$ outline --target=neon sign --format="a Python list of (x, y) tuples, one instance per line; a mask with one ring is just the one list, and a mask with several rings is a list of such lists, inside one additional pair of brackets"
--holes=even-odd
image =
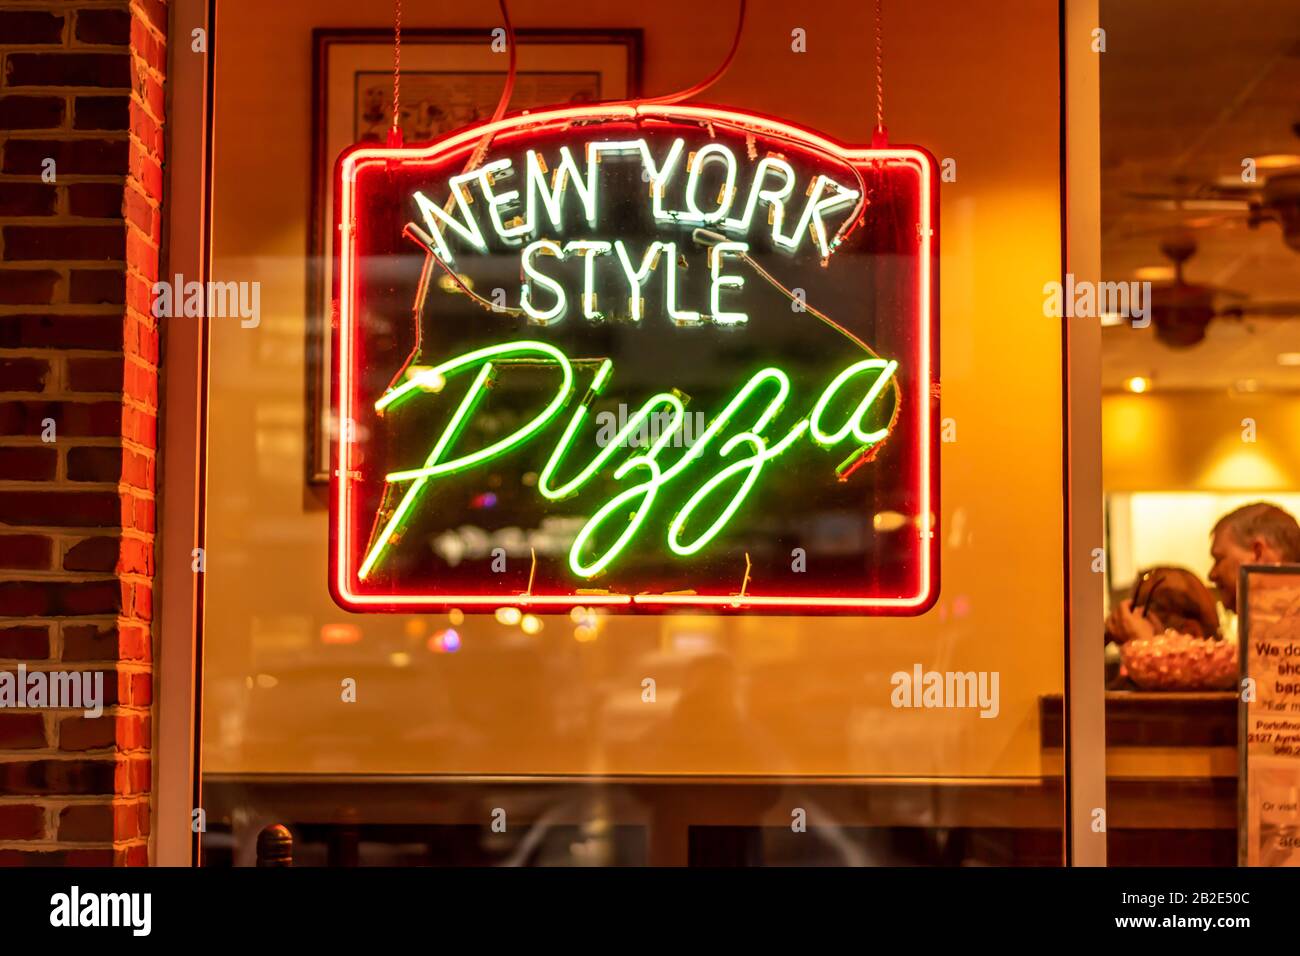
[(937, 191), (933, 158), (915, 147), (853, 148), (780, 122), (732, 110), (643, 104), (547, 110), (468, 129), (421, 148), (354, 147), (338, 160), (334, 405), (339, 424), (331, 505), (331, 590), (340, 605), (358, 611), (600, 606), (634, 612), (690, 608), (763, 612), (920, 613), (937, 597)]

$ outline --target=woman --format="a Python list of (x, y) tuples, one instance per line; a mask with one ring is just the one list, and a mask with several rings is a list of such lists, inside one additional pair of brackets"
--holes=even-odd
[(1194, 573), (1178, 567), (1154, 567), (1140, 575), (1132, 597), (1118, 604), (1105, 621), (1107, 638), (1121, 645), (1122, 673), (1143, 690), (1183, 690), (1229, 688), (1235, 686), (1239, 667), (1236, 642), (1220, 640), (1217, 611), (1213, 595)]

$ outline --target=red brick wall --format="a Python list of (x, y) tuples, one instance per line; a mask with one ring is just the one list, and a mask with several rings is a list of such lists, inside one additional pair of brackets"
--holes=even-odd
[[(0, 864), (134, 865), (148, 863), (151, 782), (152, 630), (159, 335), (150, 311), (150, 289), (158, 274), (167, 7), (161, 0), (8, 0), (0, 8), (0, 668), (95, 670), (104, 672), (105, 715), (89, 720), (79, 712), (0, 709)], [(54, 159), (54, 182), (42, 181), (47, 159)], [(55, 441), (41, 439), (47, 421), (54, 422)]]

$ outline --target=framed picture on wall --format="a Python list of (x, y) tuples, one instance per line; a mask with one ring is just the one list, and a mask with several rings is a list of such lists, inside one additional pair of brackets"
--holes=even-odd
[[(394, 53), (392, 32), (385, 29), (320, 29), (313, 31), (313, 144), (311, 182), (311, 227), (309, 231), (306, 357), (306, 478), (308, 485), (325, 486), (329, 479), (331, 437), (336, 426), (330, 413), (330, 290), (332, 286), (333, 237), (331, 228), (330, 179), (336, 157), (347, 147), (360, 142), (385, 142), (391, 123)], [(502, 91), (508, 60), (501, 43), (494, 44), (492, 27), (477, 29), (404, 29), (402, 33), (399, 124), (406, 145), (434, 139), (451, 130), (491, 118)], [(508, 110), (512, 112), (547, 105), (618, 100), (640, 95), (641, 30), (524, 30), (516, 30), (517, 77)]]

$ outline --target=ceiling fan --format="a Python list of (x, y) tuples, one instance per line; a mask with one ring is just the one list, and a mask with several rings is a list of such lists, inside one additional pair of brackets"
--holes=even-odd
[[(1204, 224), (1217, 220), (1218, 225), (1235, 219), (1254, 230), (1267, 221), (1280, 224), (1284, 244), (1293, 251), (1300, 252), (1300, 163), (1273, 170), (1256, 170), (1259, 179), (1255, 182), (1224, 182), (1193, 184), (1180, 180), (1175, 180), (1176, 191), (1126, 192), (1126, 197), (1156, 203), (1162, 208), (1182, 212), (1210, 212)], [(1292, 125), (1292, 132), (1300, 138), (1300, 121)]]
[[(1174, 278), (1169, 281), (1152, 283), (1150, 293), (1150, 320), (1156, 338), (1170, 348), (1183, 349), (1193, 347), (1203, 341), (1210, 323), (1216, 319), (1240, 321), (1247, 318), (1284, 319), (1300, 317), (1300, 302), (1250, 303), (1246, 294), (1214, 286), (1188, 282), (1184, 277), (1184, 265), (1197, 251), (1197, 242), (1190, 232), (1180, 231), (1165, 238), (1160, 244), (1160, 251), (1174, 265)], [(1107, 328), (1128, 330), (1128, 323), (1121, 323)]]

